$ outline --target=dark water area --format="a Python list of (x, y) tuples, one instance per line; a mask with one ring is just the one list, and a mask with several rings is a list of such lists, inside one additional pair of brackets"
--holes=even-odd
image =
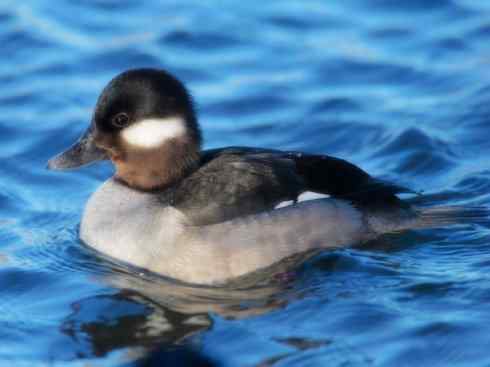
[(227, 145), (244, 145), (325, 153), (348, 159), (374, 175), (423, 192), (426, 204), (490, 206), (490, 2), (465, 0), (399, 1), (378, 0), (342, 1), (162, 1), (108, 0), (86, 1), (0, 1), (0, 361), (1, 366), (140, 366), (154, 347), (174, 354), (170, 363), (181, 366), (191, 351), (222, 366), (490, 366), (490, 225), (483, 223), (409, 232), (384, 238), (364, 247), (324, 252), (308, 260), (286, 281), (260, 274), (224, 288), (195, 288), (152, 277), (98, 257), (78, 240), (78, 226), (86, 198), (112, 173), (107, 163), (68, 173), (46, 171), (46, 160), (73, 142), (85, 128), (100, 90), (112, 77), (123, 70), (136, 67), (165, 67), (187, 83), (197, 103), (207, 149)]

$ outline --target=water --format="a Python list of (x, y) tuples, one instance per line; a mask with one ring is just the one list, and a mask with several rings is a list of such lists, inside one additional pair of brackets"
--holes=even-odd
[(248, 145), (326, 153), (348, 159), (375, 175), (424, 192), (428, 201), (438, 205), (490, 205), (490, 41), (490, 6), (484, 1), (450, 0), (397, 2), (385, 0), (311, 1), (150, 1), (143, 3), (133, 0), (62, 1), (34, 0), (26, 2), (4, 0), (0, 5), (0, 178), (0, 365), (31, 366), (92, 366), (135, 365), (156, 345), (164, 350), (186, 348), (225, 366), (490, 366), (490, 310), (490, 233), (488, 225), (461, 225), (449, 228), (411, 232), (383, 239), (366, 247), (325, 252), (300, 265), (290, 281), (257, 274), (225, 289), (192, 288), (142, 274), (99, 258), (76, 239), (81, 210), (90, 193), (112, 172), (103, 164), (67, 174), (45, 171), (46, 160), (70, 144), (86, 127), (98, 93), (108, 80), (126, 68), (148, 66), (165, 67), (188, 83), (198, 105), (207, 148), (229, 145)]

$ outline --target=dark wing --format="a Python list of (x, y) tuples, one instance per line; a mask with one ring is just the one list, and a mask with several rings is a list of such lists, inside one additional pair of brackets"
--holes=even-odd
[(201, 167), (178, 185), (173, 192), (173, 205), (186, 214), (194, 224), (207, 224), (220, 222), (240, 216), (252, 214), (271, 209), (281, 201), (294, 199), (299, 195), (304, 187), (302, 177), (296, 174), (293, 161), (266, 153), (254, 154), (235, 154), (231, 152), (223, 152), (217, 155), (204, 153)]
[(395, 194), (407, 190), (374, 179), (364, 171), (347, 161), (327, 156), (264, 149), (240, 147), (227, 148), (203, 151), (200, 168), (184, 180), (171, 191), (171, 203), (185, 213), (194, 224), (199, 225), (215, 223), (272, 209), (281, 201), (296, 200), (299, 194), (306, 191), (321, 193), (348, 200), (358, 206), (379, 205), (403, 205)]
[(413, 191), (401, 186), (388, 182), (374, 178), (358, 167), (342, 159), (324, 155), (311, 155), (299, 153), (288, 153), (294, 156), (297, 172), (305, 181), (307, 190), (331, 195), (331, 196), (344, 199), (349, 201), (358, 207), (367, 208), (374, 210), (392, 207), (405, 207), (408, 206), (395, 195), (399, 193), (414, 193)]

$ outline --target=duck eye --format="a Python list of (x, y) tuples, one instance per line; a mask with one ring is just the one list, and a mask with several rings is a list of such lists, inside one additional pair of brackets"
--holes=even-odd
[(112, 125), (119, 128), (122, 128), (128, 125), (129, 121), (129, 116), (125, 113), (120, 113), (116, 115), (115, 115), (112, 120)]

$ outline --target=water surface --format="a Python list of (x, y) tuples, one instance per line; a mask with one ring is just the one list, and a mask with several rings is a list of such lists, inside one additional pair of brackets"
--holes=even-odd
[(338, 1), (161, 1), (110, 0), (8, 1), (0, 2), (0, 204), (0, 364), (20, 366), (96, 366), (135, 365), (152, 347), (170, 348), (180, 344), (225, 366), (490, 366), (490, 324), (490, 232), (488, 226), (466, 224), (449, 228), (415, 231), (384, 239), (366, 247), (325, 252), (305, 262), (290, 280), (261, 274), (224, 289), (194, 289), (135, 272), (97, 257), (76, 239), (81, 210), (90, 194), (112, 171), (105, 163), (66, 174), (45, 171), (46, 160), (70, 144), (85, 128), (100, 90), (114, 75), (130, 67), (165, 67), (187, 83), (196, 100), (207, 148), (229, 145), (248, 145), (331, 154), (350, 160), (375, 175), (424, 192), (428, 202), (439, 205), (490, 205), (490, 7), (485, 1), (451, 0), (395, 2), (386, 0)]

